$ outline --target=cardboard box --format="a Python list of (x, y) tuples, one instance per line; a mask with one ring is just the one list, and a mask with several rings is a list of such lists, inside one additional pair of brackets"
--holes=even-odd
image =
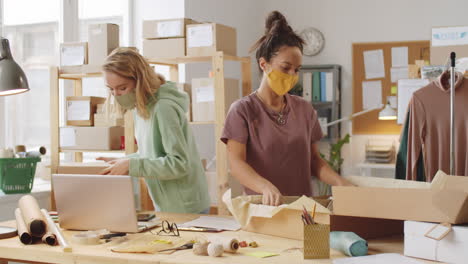
[(95, 114), (94, 115), (94, 126), (97, 127), (101, 127), (120, 126), (124, 126), (124, 119), (122, 118), (114, 118), (110, 117), (108, 118), (107, 119), (106, 114), (101, 113), (97, 113)]
[(62, 149), (83, 150), (119, 150), (121, 145), (121, 137), (124, 136), (124, 127), (114, 126), (116, 127), (64, 127), (60, 128), (60, 145)]
[(94, 162), (92, 163), (78, 163), (62, 164), (58, 166), (57, 173), (60, 174), (84, 174), (89, 175), (98, 174), (106, 168), (110, 166), (108, 163), (100, 162)]
[(77, 42), (75, 43), (61, 43), (60, 46), (60, 66), (72, 66), (83, 65), (88, 63), (88, 46), (87, 42)]
[(116, 24), (111, 24), (107, 23), (105, 24), (95, 24), (89, 25), (88, 32), (88, 60), (90, 65), (102, 65), (109, 54), (115, 49), (119, 47), (119, 26)]
[(228, 55), (237, 56), (237, 40), (236, 29), (234, 28), (219, 24), (213, 23), (205, 23), (203, 24), (199, 24), (187, 25), (187, 31), (186, 35), (187, 41), (187, 56), (212, 56), (216, 51), (221, 51)]
[(199, 23), (191, 19), (186, 18), (182, 19), (177, 19), (155, 20), (143, 20), (143, 30), (142, 34), (144, 39), (172, 38), (184, 38), (186, 33), (186, 25)]
[(230, 190), (223, 195), (223, 199), (231, 213), (241, 225), (243, 230), (258, 233), (298, 240), (304, 240), (304, 226), (301, 218), (303, 205), (310, 210), (316, 202), (317, 206), (315, 217), (317, 223), (330, 225), (330, 231), (345, 231), (354, 232), (364, 239), (369, 239), (401, 234), (403, 233), (403, 221), (380, 219), (342, 216), (333, 214), (333, 211), (318, 203), (319, 199), (313, 200), (304, 196), (300, 197), (286, 196), (282, 202), (288, 206), (284, 208), (278, 207), (263, 208), (258, 211), (256, 207), (260, 206), (262, 199), (261, 195), (241, 196), (232, 199)]
[[(214, 78), (198, 78), (196, 79), (192, 79), (192, 118), (193, 122), (207, 122), (215, 120), (215, 114), (216, 110), (215, 103), (215, 95)], [(226, 78), (224, 82), (225, 102), (225, 112), (227, 113), (229, 109), (231, 104), (235, 101), (240, 98), (239, 81), (234, 79), (228, 79)]]
[(66, 122), (67, 126), (94, 126), (94, 113), (96, 113), (97, 108), (97, 104), (101, 104), (105, 102), (106, 99), (101, 97), (79, 96), (70, 96), (66, 98)]
[(468, 200), (468, 177), (453, 176), (449, 176), (439, 170), (431, 183), (418, 182), (370, 177), (348, 177), (348, 179), (358, 187), (349, 187), (333, 186), (332, 191), (334, 199), (334, 213), (340, 215), (391, 219), (436, 222), (444, 222), (455, 224), (468, 223), (468, 212), (467, 208)]
[(455, 52), (457, 58), (468, 57), (468, 26), (463, 26), (459, 27), (438, 27), (432, 28), (430, 54), (430, 61), (431, 65), (448, 65), (451, 52)]
[(414, 257), (430, 260), (440, 261), (446, 263), (466, 263), (468, 259), (468, 226), (452, 226), (452, 231), (441, 240), (436, 240), (426, 237), (425, 234), (432, 228), (438, 224), (433, 223), (405, 221), (404, 228), (404, 255)]
[(174, 38), (172, 39), (143, 39), (143, 56), (147, 58), (166, 58), (185, 57), (185, 38)]

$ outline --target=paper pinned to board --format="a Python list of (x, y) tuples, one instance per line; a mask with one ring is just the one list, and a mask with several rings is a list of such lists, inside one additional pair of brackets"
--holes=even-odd
[(91, 115), (90, 110), (91, 112), (90, 101), (67, 101), (67, 120), (72, 121), (89, 120)]
[(202, 25), (192, 26), (187, 28), (187, 47), (189, 48), (200, 47), (208, 47), (213, 45), (213, 26), (210, 24), (206, 25)]
[(384, 50), (381, 49), (377, 50), (363, 51), (364, 61), (364, 63), (366, 79), (385, 78), (384, 59), (383, 55), (383, 51)]
[(407, 67), (408, 65), (408, 47), (393, 47), (391, 48), (392, 60), (392, 67)]
[(211, 228), (232, 231), (236, 231), (240, 229), (241, 227), (239, 223), (236, 220), (227, 218), (210, 216), (200, 216), (200, 217), (196, 219), (179, 225), (181, 227), (196, 227)]
[(429, 81), (426, 79), (404, 79), (398, 81), (398, 99), (397, 120), (397, 124), (403, 124), (406, 118), (408, 105), (412, 96), (414, 92), (425, 86), (429, 84)]
[(379, 108), (382, 104), (382, 83), (379, 79), (379, 81), (363, 81), (362, 84), (362, 91), (363, 89), (362, 96), (363, 96), (362, 100), (363, 104), (362, 106), (364, 110), (376, 108)]
[(391, 82), (394, 83), (398, 82), (398, 80), (404, 79), (408, 79), (409, 77), (409, 72), (408, 67), (393, 67), (390, 69), (391, 73)]
[(316, 204), (316, 214), (331, 214), (330, 210), (326, 208), (319, 203), (310, 198), (303, 196), (291, 203), (278, 206), (270, 206), (261, 204), (261, 195), (247, 196), (242, 196), (231, 198), (231, 189), (228, 189), (223, 196), (223, 201), (226, 205), (231, 213), (238, 222), (243, 227), (248, 225), (252, 217), (272, 218), (278, 213), (286, 209), (302, 211), (304, 206), (307, 208), (313, 208)]
[(158, 22), (157, 27), (157, 35), (161, 38), (173, 37), (182, 35), (181, 28), (182, 30), (182, 21), (180, 20), (176, 20), (172, 21), (164, 21)]
[(337, 259), (333, 260), (333, 264), (396, 264), (394, 263), (403, 264), (420, 264), (424, 263), (417, 260), (402, 255), (393, 253), (389, 253), (387, 254), (380, 254), (358, 257), (345, 258)]

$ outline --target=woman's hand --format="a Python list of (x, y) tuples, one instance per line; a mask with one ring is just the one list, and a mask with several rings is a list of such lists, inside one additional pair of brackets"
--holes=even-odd
[(97, 160), (101, 160), (107, 163), (111, 164), (115, 164), (118, 159), (119, 158), (105, 157), (99, 157), (95, 159)]
[(113, 160), (108, 163), (113, 162), (113, 165), (105, 169), (100, 173), (103, 175), (128, 175), (129, 173), (129, 168), (130, 160), (125, 158), (121, 159), (119, 159)]
[(282, 195), (278, 188), (271, 183), (269, 181), (262, 189), (262, 195), (263, 195), (262, 199), (262, 203), (265, 205), (277, 206), (281, 204), (282, 199)]

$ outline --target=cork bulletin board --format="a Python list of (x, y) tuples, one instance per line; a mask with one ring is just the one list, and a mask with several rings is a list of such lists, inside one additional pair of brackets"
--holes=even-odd
[[(391, 42), (369, 43), (353, 43), (352, 49), (353, 59), (353, 114), (363, 110), (363, 94), (362, 81), (376, 81), (380, 80), (382, 83), (382, 104), (386, 104), (387, 96), (391, 96), (391, 87), (398, 85), (391, 82), (391, 76), (392, 58), (391, 49), (395, 47), (408, 47), (408, 58), (409, 64), (414, 64), (415, 60), (430, 60), (430, 41), (407, 41), (403, 42)], [(396, 120), (378, 120), (379, 109), (372, 112), (353, 118), (353, 134), (400, 134), (402, 126), (397, 124)], [(385, 78), (366, 79), (364, 60), (364, 51), (381, 50), (383, 51)]]

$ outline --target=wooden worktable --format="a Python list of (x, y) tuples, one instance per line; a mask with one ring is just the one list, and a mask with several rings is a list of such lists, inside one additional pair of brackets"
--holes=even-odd
[[(179, 263), (286, 263), (332, 263), (332, 260), (303, 260), (302, 252), (295, 250), (284, 252), (288, 248), (302, 247), (302, 241), (281, 238), (242, 231), (234, 232), (224, 232), (216, 234), (217, 236), (234, 237), (240, 241), (244, 240), (249, 241), (255, 240), (260, 246), (259, 248), (241, 248), (236, 255), (226, 253), (220, 258), (194, 255), (191, 250), (178, 251), (170, 255), (154, 254), (140, 254), (118, 253), (111, 252), (106, 244), (98, 245), (81, 245), (73, 244), (70, 237), (77, 231), (63, 231), (64, 235), (73, 248), (72, 253), (64, 253), (59, 245), (52, 247), (44, 244), (24, 245), (19, 241), (18, 237), (0, 240), (0, 264), (10, 261), (16, 261), (30, 263), (51, 263), (76, 264), (81, 263), (86, 264), (91, 263), (108, 264), (130, 263), (134, 264)], [(403, 237), (398, 237), (379, 240), (369, 241), (369, 254), (388, 253), (403, 253)], [(165, 213), (156, 213), (159, 218), (172, 222), (181, 223), (195, 219), (197, 215)], [(262, 259), (241, 254), (249, 251), (264, 251), (281, 254), (278, 256)], [(204, 236), (206, 233), (181, 232), (181, 236)], [(331, 258), (345, 257), (340, 253), (332, 249)], [(0, 223), (5, 226), (16, 226), (14, 221)], [(422, 261), (427, 264), (436, 262)]]

